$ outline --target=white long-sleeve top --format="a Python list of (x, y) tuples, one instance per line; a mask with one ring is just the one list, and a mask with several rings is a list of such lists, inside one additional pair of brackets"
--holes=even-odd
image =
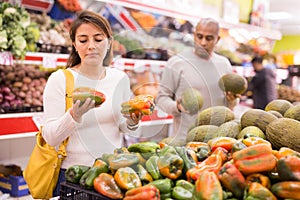
[(132, 94), (130, 88), (130, 82), (126, 73), (117, 69), (107, 67), (105, 79), (99, 80), (94, 80), (86, 77), (73, 70), (69, 69), (72, 73), (74, 77), (74, 88), (81, 86), (90, 87), (105, 94), (106, 100), (101, 106), (90, 110), (82, 116), (82, 121), (79, 123), (75, 122), (69, 112), (65, 112), (66, 80), (65, 76), (62, 70), (58, 70), (52, 73), (48, 80), (44, 90), (43, 98), (44, 108), (44, 117), (43, 136), (47, 143), (53, 146), (57, 146), (68, 137), (70, 137), (67, 147), (67, 156), (62, 165), (62, 168), (67, 168), (72, 165), (77, 164), (81, 164), (91, 166), (96, 158), (101, 156), (104, 153), (112, 153), (114, 149), (123, 146), (123, 133), (127, 133), (133, 136), (139, 136), (141, 130), (131, 131), (127, 128), (126, 120), (121, 113), (121, 103), (129, 100)]

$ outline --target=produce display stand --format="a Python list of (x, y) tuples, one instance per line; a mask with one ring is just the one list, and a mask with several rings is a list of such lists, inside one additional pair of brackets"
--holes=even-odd
[(97, 192), (93, 190), (91, 190), (85, 189), (76, 184), (66, 182), (62, 182), (64, 183), (61, 183), (60, 194), (60, 199), (63, 200), (110, 200), (110, 198), (104, 196)]

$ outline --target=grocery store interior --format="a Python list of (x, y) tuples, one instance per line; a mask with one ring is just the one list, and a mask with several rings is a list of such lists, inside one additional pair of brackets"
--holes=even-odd
[[(125, 71), (130, 78), (131, 88), (134, 95), (149, 94), (156, 97), (163, 69), (168, 59), (188, 46), (193, 46), (193, 28), (199, 19), (205, 17), (211, 17), (218, 20), (221, 28), (220, 33), (221, 38), (216, 47), (215, 52), (228, 58), (233, 68), (233, 72), (239, 74), (249, 81), (256, 74), (250, 62), (254, 55), (261, 55), (264, 59), (264, 67), (273, 69), (276, 75), (276, 86), (279, 99), (284, 99), (295, 105), (300, 99), (300, 0), (199, 0), (195, 1), (185, 0), (40, 0), (1, 0), (0, 7), (0, 200), (9, 199), (31, 199), (30, 195), (24, 195), (29, 190), (18, 188), (16, 193), (10, 194), (1, 179), (6, 177), (3, 171), (6, 167), (17, 169), (14, 173), (24, 170), (36, 141), (36, 133), (43, 124), (43, 90), (48, 78), (52, 72), (65, 67), (67, 62), (72, 45), (68, 32), (72, 21), (80, 11), (86, 9), (99, 13), (107, 18), (113, 30), (114, 36), (113, 48), (114, 56), (112, 67)], [(172, 130), (173, 116), (156, 108), (152, 115), (144, 116), (141, 122), (142, 130), (142, 135), (147, 135), (147, 140), (159, 141), (167, 137)], [(238, 104), (233, 110), (237, 119), (253, 106), (252, 93), (248, 91), (241, 96)], [(138, 141), (127, 138), (127, 146)]]

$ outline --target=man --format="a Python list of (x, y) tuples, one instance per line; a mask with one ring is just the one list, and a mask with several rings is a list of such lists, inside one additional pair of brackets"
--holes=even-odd
[(183, 91), (188, 88), (194, 88), (200, 91), (204, 99), (202, 110), (211, 106), (226, 105), (232, 109), (236, 104), (236, 96), (229, 93), (226, 95), (219, 87), (218, 82), (221, 76), (228, 73), (232, 73), (232, 68), (228, 59), (222, 56), (217, 54), (213, 51), (220, 38), (219, 33), (219, 26), (218, 22), (210, 18), (204, 18), (199, 21), (196, 27), (194, 34), (194, 48), (189, 47), (179, 54), (175, 55), (169, 59), (163, 72), (156, 103), (159, 108), (165, 112), (173, 115), (173, 132), (169, 135), (181, 139), (185, 139), (188, 130), (195, 122), (197, 114), (191, 115), (183, 108), (180, 102)]
[(265, 109), (265, 106), (271, 101), (277, 99), (276, 80), (276, 76), (273, 70), (269, 68), (265, 68), (263, 64), (263, 59), (261, 56), (257, 56), (253, 58), (251, 62), (255, 72), (255, 75), (250, 82), (248, 90), (252, 91), (253, 107), (254, 108), (261, 109)]

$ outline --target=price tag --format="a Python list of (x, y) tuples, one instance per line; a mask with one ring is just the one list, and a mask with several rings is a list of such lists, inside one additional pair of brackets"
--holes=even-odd
[(11, 52), (0, 52), (0, 64), (3, 65), (13, 65), (13, 57)]
[(56, 56), (43, 56), (43, 66), (44, 68), (55, 69), (57, 68), (57, 60)]

